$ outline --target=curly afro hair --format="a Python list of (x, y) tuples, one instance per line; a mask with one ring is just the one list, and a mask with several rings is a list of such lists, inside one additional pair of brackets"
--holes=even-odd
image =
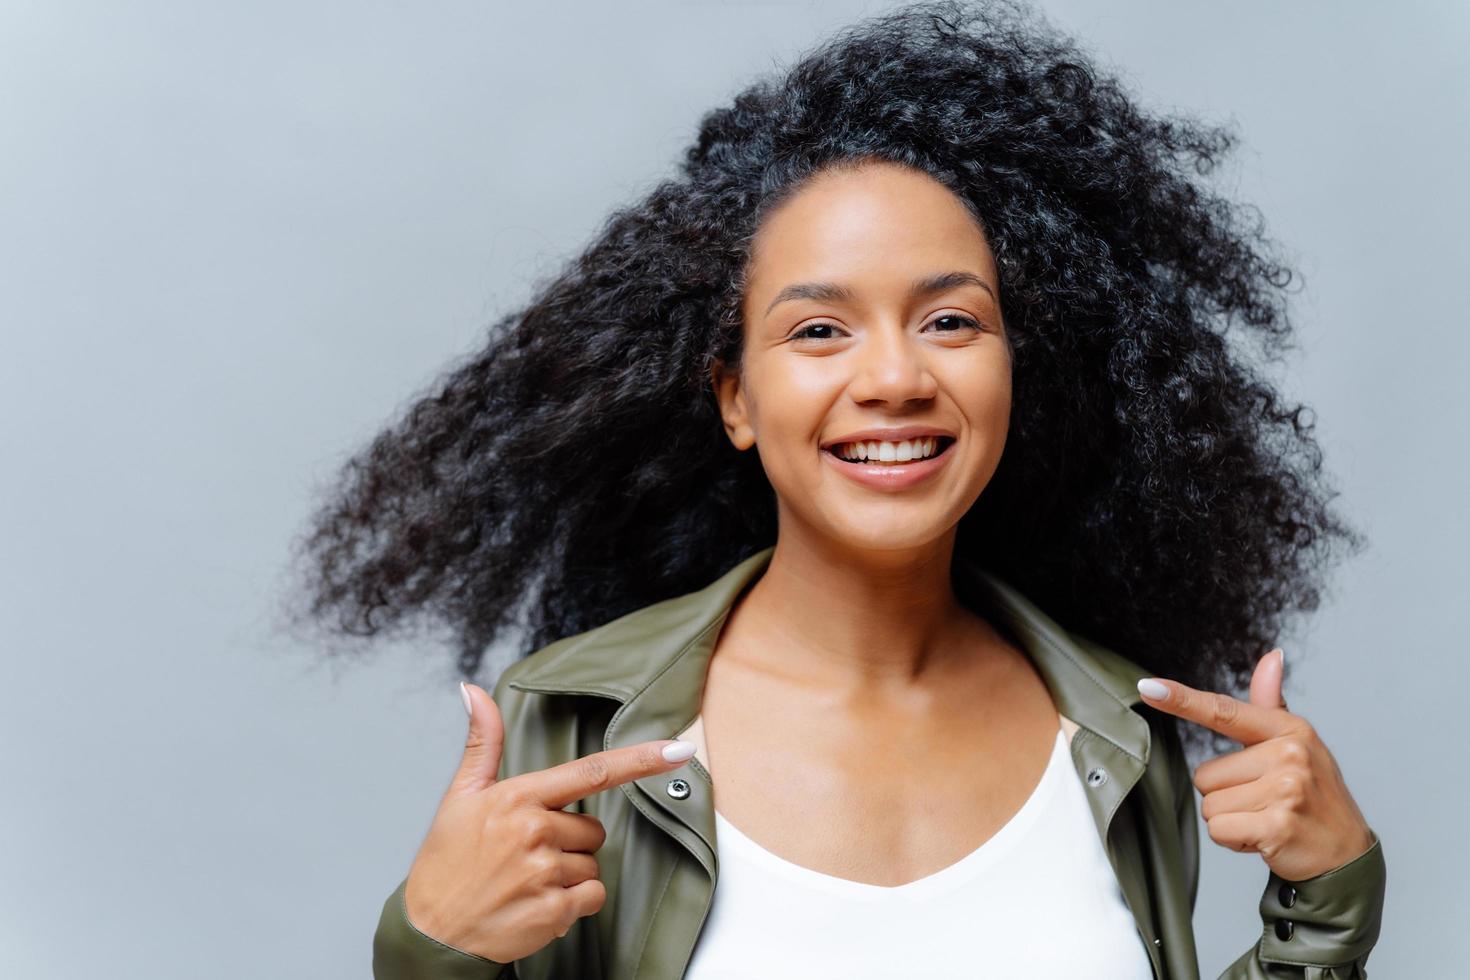
[[(1060, 623), (1160, 674), (1203, 688), (1240, 692), (1291, 611), (1315, 610), (1332, 545), (1361, 546), (1361, 536), (1334, 515), (1307, 409), (1286, 403), (1227, 335), (1257, 339), (1264, 364), (1291, 344), (1285, 297), (1294, 272), (1272, 257), (1256, 210), (1215, 195), (1203, 180), (1235, 144), (1232, 133), (1185, 118), (1151, 115), (1024, 3), (947, 1), (911, 5), (858, 22), (812, 50), (779, 78), (760, 80), (705, 116), (676, 173), (633, 205), (613, 212), (584, 251), (536, 291), (530, 305), (491, 324), (486, 339), (345, 465), (333, 492), (294, 547), (306, 577), (292, 621), (334, 622), (333, 636), (375, 637), (419, 611), (451, 628), (461, 675), (475, 677), (488, 646), (516, 625), (523, 653), (704, 584), (776, 538), (776, 501), (755, 454), (735, 451), (723, 431), (708, 372), (715, 359), (738, 366), (742, 339), (741, 301), (750, 242), (763, 217), (823, 169), (883, 160), (918, 169), (948, 186), (981, 221), (1000, 271), (1002, 311), (1013, 342), (1013, 422), (997, 473), (959, 527), (956, 546), (1020, 588)], [(1223, 738), (1191, 725), (1182, 736), (1220, 745)]]

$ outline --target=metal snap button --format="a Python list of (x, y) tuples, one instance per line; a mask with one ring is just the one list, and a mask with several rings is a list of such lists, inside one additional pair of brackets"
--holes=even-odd
[(1295, 905), (1297, 897), (1296, 891), (1292, 885), (1283, 883), (1280, 887), (1278, 893), (1278, 898), (1281, 905), (1287, 908), (1291, 908)]
[(672, 798), (681, 800), (686, 798), (690, 795), (691, 789), (689, 783), (685, 780), (681, 778), (675, 778), (668, 782), (666, 788), (668, 795)]
[(1095, 788), (1099, 787), (1106, 783), (1109, 777), (1107, 772), (1104, 768), (1096, 767), (1087, 772), (1086, 781), (1089, 786)]
[(1278, 919), (1275, 924), (1275, 933), (1278, 939), (1284, 940), (1290, 940), (1294, 932), (1294, 923), (1288, 919)]

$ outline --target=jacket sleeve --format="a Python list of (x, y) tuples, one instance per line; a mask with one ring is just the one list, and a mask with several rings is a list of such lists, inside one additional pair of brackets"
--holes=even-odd
[[(1379, 936), (1386, 888), (1386, 866), (1377, 832), (1372, 830), (1373, 843), (1364, 853), (1342, 865), (1305, 880), (1290, 882), (1271, 871), (1258, 907), (1263, 926), (1262, 937), (1219, 975), (1219, 980), (1367, 980), (1366, 961)], [(1192, 775), (1182, 753), (1172, 753), (1177, 793), (1175, 811), (1187, 869), (1191, 911), (1198, 893), (1200, 836)]]
[(418, 930), (408, 918), (404, 899), (406, 877), (385, 901), (373, 942), (372, 968), (374, 980), (515, 980), (514, 964), (496, 962), (442, 943)]
[[(516, 980), (514, 963), (500, 963), (445, 944), (420, 931), (408, 917), (405, 902), (406, 876), (384, 903), (373, 939), (372, 966), (374, 980)], [(509, 669), (503, 671), (492, 695), (501, 711), (503, 724), (509, 733), (520, 704), (507, 688)], [(499, 778), (506, 776), (506, 765), (503, 757)]]

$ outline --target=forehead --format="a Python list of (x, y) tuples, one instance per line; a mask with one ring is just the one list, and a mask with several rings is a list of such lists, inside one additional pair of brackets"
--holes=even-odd
[(980, 222), (950, 189), (927, 174), (894, 164), (876, 163), (853, 170), (829, 171), (818, 175), (764, 219), (753, 241), (748, 283), (750, 299), (779, 290), (788, 279), (810, 276), (831, 279), (863, 278), (852, 286), (876, 288), (888, 280), (906, 286), (918, 274), (954, 267), (973, 269), (993, 281), (993, 259)]

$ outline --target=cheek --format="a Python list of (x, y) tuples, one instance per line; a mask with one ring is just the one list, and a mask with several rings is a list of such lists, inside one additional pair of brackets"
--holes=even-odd
[(1005, 427), (1008, 423), (1011, 404), (1012, 392), (1010, 375), (1007, 373), (997, 377), (991, 385), (982, 390), (979, 407), (983, 417), (996, 426)]
[(968, 422), (983, 431), (1005, 426), (1008, 420), (1012, 394), (1012, 383), (1010, 361), (1003, 351), (990, 351), (977, 352), (976, 358), (953, 362), (946, 374), (945, 383)]
[(834, 395), (841, 392), (849, 381), (847, 366), (838, 357), (792, 357), (783, 365), (776, 385), (793, 409), (804, 405), (818, 411), (822, 410)]
[(794, 358), (777, 366), (766, 365), (756, 378), (747, 398), (758, 436), (766, 440), (773, 452), (785, 452), (814, 447), (824, 419), (836, 396), (843, 390), (843, 378), (818, 358), (803, 359)]

